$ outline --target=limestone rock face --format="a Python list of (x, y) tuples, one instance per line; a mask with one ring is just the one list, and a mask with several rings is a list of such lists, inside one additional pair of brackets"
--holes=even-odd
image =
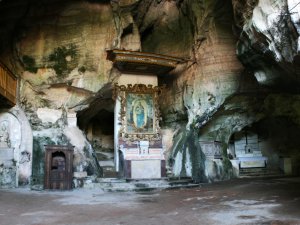
[[(110, 4), (96, 4), (80, 2), (67, 4), (65, 7), (56, 6), (57, 8), (55, 15), (47, 16), (41, 21), (37, 20), (36, 15), (27, 15), (27, 23), (29, 27), (22, 32), (22, 37), (15, 46), (19, 54), (18, 57), (24, 67), (25, 71), (20, 75), (22, 80), (20, 94), (21, 92), (21, 102), (30, 100), (31, 108), (45, 107), (58, 108), (65, 106), (71, 108), (84, 99), (99, 91), (103, 85), (109, 81), (111, 63), (106, 60), (106, 49), (112, 48), (115, 35), (113, 13)], [(48, 9), (45, 8), (41, 15), (46, 14)], [(33, 7), (33, 11), (37, 10)]]
[[(148, 52), (152, 52), (182, 57), (189, 57), (193, 42), (194, 42), (194, 24), (190, 22), (192, 16), (196, 13), (197, 8), (192, 11), (191, 6), (187, 7), (185, 3), (179, 3), (175, 1), (140, 1), (135, 16), (135, 21), (139, 29), (143, 51)], [(198, 5), (192, 3), (196, 6)]]
[[(299, 123), (298, 119), (299, 114), (297, 105), (299, 96), (299, 23), (299, 2), (291, 0), (283, 1), (261, 0), (255, 0), (251, 1), (233, 1), (233, 5), (237, 30), (236, 34), (240, 36), (237, 45), (237, 54), (247, 71), (249, 78), (254, 78), (258, 84), (246, 87), (248, 94), (246, 98), (238, 100), (240, 104), (234, 103), (240, 109), (234, 116), (245, 114), (237, 120), (232, 118), (235, 122), (228, 122), (232, 124), (236, 124), (235, 128), (240, 129), (243, 127), (254, 127), (259, 132), (262, 138), (260, 146), (263, 150), (267, 145), (274, 155), (270, 159), (270, 164), (275, 157), (283, 158), (287, 156), (291, 157), (293, 162), (293, 171), (299, 174), (299, 165), (297, 161), (299, 157), (299, 153), (294, 152), (295, 146), (299, 146), (298, 141), (287, 133), (277, 137), (277, 141), (272, 138), (272, 133), (283, 131), (285, 126), (290, 122), (284, 122), (281, 129), (271, 131), (272, 124), (282, 119), (291, 121), (290, 127), (299, 127)], [(263, 130), (261, 128), (265, 121), (274, 121)], [(231, 102), (229, 107), (224, 107), (232, 111), (234, 107)], [(272, 151), (269, 143), (271, 139), (273, 143), (278, 142), (277, 144), (272, 146)], [(256, 93), (256, 97), (250, 97), (248, 92)], [(231, 127), (222, 125), (229, 131)], [(288, 137), (290, 141), (286, 142), (284, 139)], [(287, 147), (290, 144), (294, 145), (291, 148)], [(286, 145), (286, 147), (280, 147), (282, 145)], [(234, 133), (234, 130), (228, 133)], [(293, 131), (295, 134), (299, 131)]]
[[(241, 33), (237, 49), (237, 53), (242, 62), (253, 71), (258, 82), (264, 85), (285, 87), (295, 86), (299, 84), (298, 68), (299, 48), (299, 6), (297, 1), (290, 0), (286, 1), (261, 0), (252, 2), (251, 6), (248, 3), (247, 14), (241, 22), (241, 18), (236, 18), (240, 25)], [(239, 1), (234, 1), (236, 15), (245, 14), (243, 8), (239, 7)]]
[[(175, 5), (178, 12), (178, 21), (184, 14), (189, 18), (185, 22), (185, 27), (191, 27), (190, 33), (182, 31), (176, 35), (190, 35), (188, 45), (190, 46), (187, 52), (187, 47), (183, 47), (184, 51), (179, 51), (171, 45), (167, 49), (174, 50), (179, 54), (183, 53), (189, 56), (189, 60), (184, 65), (180, 65), (169, 77), (162, 77), (161, 82), (167, 84), (167, 89), (163, 98), (162, 108), (164, 125), (175, 133), (173, 147), (169, 151), (170, 164), (173, 164), (174, 172), (183, 176), (187, 176), (190, 174), (197, 180), (205, 181), (205, 157), (199, 144), (198, 133), (206, 123), (210, 121), (213, 114), (219, 110), (227, 99), (238, 91), (243, 68), (236, 56), (235, 51), (236, 38), (233, 34), (231, 29), (233, 21), (231, 21), (231, 5), (230, 1), (184, 1)], [(218, 137), (211, 137), (207, 141), (214, 141)], [(142, 42), (142, 46), (148, 42)], [(171, 34), (168, 38), (173, 39)], [(220, 177), (226, 176), (221, 173)], [(191, 165), (186, 168), (187, 163)]]
[[(9, 20), (9, 27), (4, 33), (8, 39), (13, 36), (11, 40), (13, 48), (8, 48), (4, 45), (8, 40), (1, 45), (3, 59), (20, 79), (19, 102), (24, 109), (33, 131), (33, 178), (33, 183), (41, 183), (43, 176), (43, 161), (45, 144), (57, 144), (64, 145), (74, 143), (74, 135), (78, 138), (85, 139), (83, 134), (74, 130), (74, 123), (69, 120), (77, 108), (81, 109), (87, 107), (87, 100), (96, 98), (101, 90), (107, 83), (111, 83), (118, 73), (111, 73), (112, 65), (110, 61), (106, 60), (106, 50), (116, 47), (120, 47), (118, 29), (114, 10), (109, 1), (105, 1), (97, 3), (86, 1), (73, 2), (69, 1), (46, 1), (42, 3), (32, 4), (28, 1), (20, 2), (16, 0), (15, 5), (1, 2), (2, 10), (8, 10), (5, 15), (14, 14), (15, 20)], [(76, 171), (88, 170), (92, 173), (99, 174), (98, 168), (92, 154), (92, 150), (88, 141), (83, 141), (84, 145), (76, 143), (74, 165)], [(15, 13), (16, 5), (24, 9)], [(74, 134), (69, 134), (72, 129)], [(128, 38), (127, 43), (132, 39)]]

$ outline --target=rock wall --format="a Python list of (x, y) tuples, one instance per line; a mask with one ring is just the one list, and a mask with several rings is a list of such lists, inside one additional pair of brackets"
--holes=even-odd
[[(256, 1), (249, 10), (250, 12), (248, 18), (241, 22), (240, 21), (241, 27), (240, 39), (237, 48), (237, 53), (243, 64), (252, 70), (257, 80), (260, 84), (278, 88), (282, 90), (291, 90), (296, 89), (298, 92), (297, 86), (299, 82), (298, 66), (299, 36), (299, 6), (297, 1), (284, 0), (280, 1), (266, 0)], [(235, 10), (237, 15), (243, 9), (236, 7)]]
[[(44, 144), (55, 144), (62, 145), (71, 144), (75, 146), (75, 152), (74, 167), (75, 171), (88, 171), (89, 175), (93, 174), (100, 175), (101, 171), (93, 155), (93, 150), (82, 132), (76, 126), (76, 111), (86, 108), (93, 99), (99, 98), (98, 94), (105, 85), (111, 83), (117, 73), (111, 73), (112, 66), (110, 61), (106, 60), (106, 49), (110, 49), (118, 45), (118, 36), (113, 8), (109, 2), (97, 3), (85, 1), (67, 1), (62, 3), (58, 1), (47, 1), (40, 3), (15, 1), (16, 4), (2, 3), (2, 10), (7, 9), (5, 15), (12, 14), (17, 18), (10, 20), (8, 25), (12, 27), (6, 29), (6, 38), (12, 40), (8, 49), (3, 43), (2, 47), (2, 59), (20, 79), (19, 86), (19, 104), (24, 110), (32, 128), (33, 140), (33, 149), (32, 184), (42, 184), (44, 173)], [(14, 14), (17, 6), (23, 9), (19, 14)]]
[[(265, 124), (265, 121), (280, 121), (282, 128), (276, 127), (272, 122), (265, 126), (269, 130), (266, 138), (263, 134), (262, 148), (272, 161), (272, 158), (278, 158), (287, 156), (292, 158), (293, 170), (294, 174), (299, 174), (299, 152), (291, 149), (299, 148), (298, 141), (287, 132), (275, 140), (273, 135), (280, 133), (288, 126), (292, 129), (299, 126), (298, 116), (299, 116), (298, 104), (299, 92), (299, 34), (299, 2), (290, 0), (275, 1), (269, 0), (255, 1), (247, 1), (247, 12), (241, 7), (239, 7), (239, 1), (233, 1), (236, 23), (239, 24), (238, 29), (239, 40), (237, 44), (237, 55), (251, 76), (255, 78), (257, 85), (256, 91), (252, 87), (252, 91), (248, 90), (256, 95), (253, 99), (253, 104), (245, 103), (248, 109), (252, 113), (246, 112), (247, 116), (247, 120), (242, 120), (245, 126), (251, 126), (253, 121), (258, 121), (258, 124)], [(289, 139), (288, 143), (284, 141), (287, 137)], [(255, 104), (256, 109), (251, 107)], [(281, 143), (276, 146), (276, 142)], [(287, 147), (290, 145), (294, 147)]]
[[(297, 24), (299, 20), (297, 16), (299, 7), (297, 3), (290, 1), (262, 1), (211, 1), (203, 2), (195, 1), (167, 2), (152, 3), (143, 18), (149, 18), (156, 26), (147, 35), (155, 40), (157, 34), (166, 30), (166, 25), (160, 21), (168, 21), (168, 16), (163, 20), (154, 17), (150, 11), (158, 11), (157, 16), (167, 9), (173, 20), (182, 21), (182, 16), (186, 16), (190, 19), (185, 21), (185, 28), (193, 27), (189, 31), (181, 29), (180, 21), (174, 30), (183, 30), (175, 35), (186, 35), (178, 46), (173, 48), (172, 41), (162, 42), (162, 46), (148, 44), (147, 39), (142, 40), (142, 46), (153, 52), (161, 53), (166, 49), (172, 49), (174, 55), (188, 55), (190, 60), (184, 65), (180, 65), (170, 77), (160, 77), (160, 83), (168, 84), (162, 104), (163, 121), (165, 132), (170, 136), (165, 138), (165, 142), (168, 147), (169, 164), (176, 176), (193, 176), (195, 180), (206, 180), (211, 181), (228, 178), (237, 174), (232, 168), (228, 156), (230, 138), (236, 132), (268, 118), (282, 117), (287, 118), (297, 127), (298, 110), (294, 106), (298, 104), (299, 80), (297, 73), (298, 43)], [(203, 158), (204, 149), (200, 146), (203, 142), (208, 143), (214, 148), (215, 143), (219, 143), (223, 160)], [(299, 173), (298, 152), (291, 153), (287, 147), (284, 152), (264, 153), (270, 156), (279, 157), (283, 155), (292, 155), (295, 173)], [(146, 21), (140, 26), (147, 31), (146, 25), (151, 26), (151, 22)], [(201, 143), (190, 147), (188, 143), (192, 140)], [(171, 40), (173, 36), (164, 34), (162, 38)], [(181, 44), (191, 47), (177, 50)], [(194, 172), (193, 159), (198, 163)], [(292, 143), (297, 143), (295, 139), (290, 139)], [(235, 18), (234, 23), (230, 18)], [(186, 135), (192, 135), (191, 139)]]
[[(181, 65), (170, 77), (161, 77), (160, 83), (167, 83), (167, 89), (163, 98), (162, 108), (164, 128), (171, 130), (171, 134), (175, 133), (173, 145), (168, 151), (170, 166), (173, 166), (173, 171), (176, 175), (185, 176), (191, 175), (196, 181), (205, 181), (210, 180), (210, 173), (214, 174), (211, 179), (223, 179), (230, 176), (229, 171), (221, 172), (216, 175), (214, 170), (210, 169), (209, 164), (212, 160), (206, 159), (200, 145), (199, 132), (202, 128), (221, 107), (227, 99), (238, 91), (243, 69), (235, 54), (235, 44), (237, 40), (233, 34), (231, 28), (233, 23), (231, 20), (232, 10), (230, 1), (210, 1), (206, 2), (192, 1), (183, 1), (182, 4), (176, 4), (181, 15), (188, 15), (189, 19), (187, 27), (193, 27), (192, 36), (189, 51), (189, 59), (185, 65)], [(213, 135), (204, 139), (211, 142), (220, 141), (218, 136)], [(191, 164), (190, 169), (185, 168), (188, 161)], [(217, 166), (223, 167), (222, 163), (217, 162)], [(173, 49), (171, 45), (168, 49)], [(171, 34), (169, 38), (173, 38)], [(229, 164), (224, 160), (225, 164)]]

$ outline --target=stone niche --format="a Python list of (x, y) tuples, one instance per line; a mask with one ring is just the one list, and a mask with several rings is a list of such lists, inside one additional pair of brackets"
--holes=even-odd
[(26, 117), (22, 110), (16, 106), (12, 109), (8, 111), (0, 113), (0, 187), (17, 187), (19, 184), (24, 185), (29, 184), (31, 175), (32, 149), (32, 136), (31, 129), (28, 122)]

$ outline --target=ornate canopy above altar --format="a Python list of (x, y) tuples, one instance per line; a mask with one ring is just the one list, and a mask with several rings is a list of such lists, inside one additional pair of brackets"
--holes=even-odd
[(183, 63), (185, 60), (175, 57), (169, 56), (151, 53), (139, 52), (135, 51), (121, 50), (116, 49), (107, 51), (107, 58), (113, 62), (115, 67), (119, 69), (121, 72), (130, 73), (137, 74), (135, 73), (150, 74), (154, 74), (159, 75), (166, 74), (176, 67), (179, 63)]

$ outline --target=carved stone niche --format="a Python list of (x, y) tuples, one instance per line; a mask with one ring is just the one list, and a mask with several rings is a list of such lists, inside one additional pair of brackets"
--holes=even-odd
[(45, 153), (45, 174), (44, 189), (54, 189), (67, 190), (72, 189), (73, 167), (73, 157), (74, 147), (72, 146), (47, 145), (45, 147), (46, 152)]

